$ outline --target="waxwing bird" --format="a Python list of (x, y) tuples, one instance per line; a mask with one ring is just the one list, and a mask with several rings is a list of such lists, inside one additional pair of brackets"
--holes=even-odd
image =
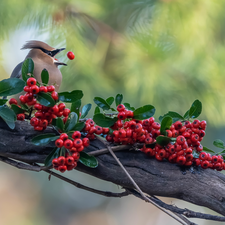
[[(50, 85), (54, 85), (55, 89), (58, 93), (62, 80), (62, 75), (59, 69), (58, 68), (59, 65), (66, 65), (64, 66), (68, 65), (62, 62), (61, 62), (55, 58), (56, 55), (63, 50), (66, 48), (56, 49), (43, 42), (34, 40), (31, 40), (26, 43), (21, 49), (21, 50), (26, 49), (31, 49), (25, 59), (29, 58), (33, 58), (32, 59), (34, 63), (34, 69), (33, 74), (37, 81), (41, 83), (41, 73), (43, 69), (47, 70), (49, 74), (49, 80), (48, 84)], [(14, 69), (11, 75), (11, 78), (21, 78), (22, 76), (21, 71), (23, 62), (20, 62)]]

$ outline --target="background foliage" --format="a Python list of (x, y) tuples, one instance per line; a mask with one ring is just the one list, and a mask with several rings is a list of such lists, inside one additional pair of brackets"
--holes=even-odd
[[(199, 99), (203, 105), (203, 111), (200, 118), (205, 119), (212, 125), (223, 128), (225, 121), (224, 87), (225, 81), (224, 71), (225, 51), (225, 1), (217, 0), (145, 0), (141, 1), (127, 0), (57, 0), (53, 1), (47, 0), (32, 1), (26, 0), (0, 0), (0, 79), (8, 78), (15, 65), (24, 59), (27, 52), (19, 50), (28, 39), (39, 39), (55, 47), (66, 47), (67, 51), (72, 50), (76, 56), (75, 60), (67, 62), (65, 51), (58, 56), (60, 60), (68, 63), (67, 67), (61, 68), (63, 75), (63, 83), (60, 91), (79, 89), (84, 91), (83, 103), (93, 103), (93, 96), (107, 97), (122, 93), (126, 102), (130, 102), (133, 106), (137, 107), (147, 104), (155, 105), (156, 111), (156, 118), (169, 110), (176, 111), (182, 114), (187, 110), (195, 99)], [(212, 141), (215, 130), (211, 129), (207, 133)]]

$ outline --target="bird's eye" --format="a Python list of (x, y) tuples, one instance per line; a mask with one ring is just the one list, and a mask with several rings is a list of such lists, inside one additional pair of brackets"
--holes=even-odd
[(47, 54), (52, 57), (52, 52), (48, 52)]

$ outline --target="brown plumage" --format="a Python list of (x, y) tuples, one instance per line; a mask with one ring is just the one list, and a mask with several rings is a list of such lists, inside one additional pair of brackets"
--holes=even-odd
[[(55, 55), (61, 51), (65, 49), (65, 48), (60, 49), (56, 49), (43, 42), (39, 41), (31, 40), (33, 41), (29, 41), (20, 49), (31, 49), (26, 57), (27, 58), (32, 58), (32, 59), (34, 63), (34, 73), (33, 71), (34, 76), (37, 80), (37, 81), (41, 83), (41, 73), (43, 69), (47, 70), (49, 74), (49, 80), (48, 84), (50, 85), (54, 85), (56, 89), (54, 90), (58, 91), (60, 87), (62, 79), (62, 75), (59, 69), (58, 68), (59, 65), (65, 65), (67, 64), (61, 62), (54, 58)], [(24, 62), (22, 62), (16, 66), (11, 75), (11, 77), (14, 77), (21, 78), (21, 73), (22, 63)]]

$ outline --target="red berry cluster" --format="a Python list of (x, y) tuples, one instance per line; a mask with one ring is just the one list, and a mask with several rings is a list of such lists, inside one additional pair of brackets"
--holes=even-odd
[(50, 93), (51, 93), (51, 95), (54, 100), (58, 100), (58, 94), (55, 90), (55, 88), (53, 85), (45, 86), (40, 86), (36, 85), (37, 83), (36, 79), (32, 77), (31, 77), (27, 79), (27, 86), (24, 87), (24, 91), (27, 92), (25, 95), (21, 95), (19, 98), (22, 104), (26, 104), (29, 106), (35, 105), (37, 102), (35, 95), (39, 93), (39, 92)]
[(52, 121), (52, 119), (54, 119), (58, 117), (64, 117), (63, 120), (64, 124), (67, 120), (68, 116), (70, 112), (70, 109), (66, 108), (64, 103), (59, 103), (57, 106), (57, 104), (52, 107), (47, 107), (42, 105), (38, 103), (37, 102), (34, 106), (34, 109), (37, 110), (35, 113), (33, 118), (31, 118), (30, 123), (34, 128), (36, 130), (41, 131), (45, 129), (46, 129), (47, 125), (51, 123)]
[(197, 152), (201, 152), (203, 150), (203, 146), (200, 143), (205, 135), (206, 121), (194, 120), (192, 123), (188, 121), (184, 122), (184, 124), (180, 121), (175, 122), (170, 128), (167, 132), (167, 137), (172, 137), (177, 139), (174, 143), (170, 143), (165, 146), (161, 146), (157, 143), (154, 148), (149, 148), (144, 145), (144, 146), (141, 150), (150, 156), (154, 156), (157, 160), (161, 161), (165, 159), (172, 163), (176, 163), (180, 165), (191, 166), (195, 160), (193, 155), (193, 151)]
[[(55, 87), (52, 85), (46, 86), (42, 86), (38, 87), (36, 79), (32, 77), (31, 77), (27, 79), (27, 86), (24, 87), (24, 91), (27, 92), (25, 95), (20, 95), (19, 99), (22, 104), (26, 104), (29, 106), (33, 106), (36, 111), (33, 118), (31, 118), (30, 123), (34, 128), (34, 129), (38, 131), (42, 131), (46, 129), (47, 125), (51, 123), (53, 118), (54, 119), (58, 117), (64, 117), (63, 120), (64, 124), (67, 120), (68, 116), (70, 112), (70, 109), (66, 108), (64, 103), (59, 103), (57, 106), (57, 104), (52, 107), (47, 107), (37, 103), (36, 96), (37, 93), (42, 92), (46, 93), (50, 93), (53, 99), (56, 101), (58, 100), (58, 94), (55, 90)], [(10, 105), (14, 104), (21, 108), (16, 99), (12, 98), (8, 101)], [(25, 118), (25, 114), (23, 113), (19, 113), (21, 114), (17, 114), (17, 120), (24, 120)]]
[(199, 156), (199, 158), (195, 159), (195, 163), (198, 167), (200, 165), (201, 167), (205, 169), (208, 168), (215, 169), (219, 171), (225, 170), (225, 165), (223, 157), (220, 155), (213, 155), (213, 157), (210, 153), (202, 152), (201, 152)]
[(82, 131), (85, 133), (86, 133), (85, 137), (91, 140), (94, 140), (95, 138), (95, 134), (99, 135), (104, 134), (102, 135), (108, 134), (110, 130), (108, 129), (110, 128), (99, 127), (101, 126), (96, 126), (93, 120), (92, 119), (88, 119), (85, 123), (85, 126)]
[(79, 131), (75, 131), (72, 135), (72, 138), (68, 138), (70, 137), (65, 133), (62, 133), (59, 138), (55, 142), (56, 147), (60, 148), (64, 147), (67, 149), (66, 156), (67, 157), (61, 156), (58, 158), (53, 159), (52, 162), (54, 169), (61, 171), (59, 172), (64, 172), (67, 170), (71, 170), (77, 166), (77, 160), (78, 162), (80, 156), (79, 152), (83, 151), (85, 147), (88, 147), (90, 143), (88, 138), (85, 138), (81, 139), (81, 134)]

